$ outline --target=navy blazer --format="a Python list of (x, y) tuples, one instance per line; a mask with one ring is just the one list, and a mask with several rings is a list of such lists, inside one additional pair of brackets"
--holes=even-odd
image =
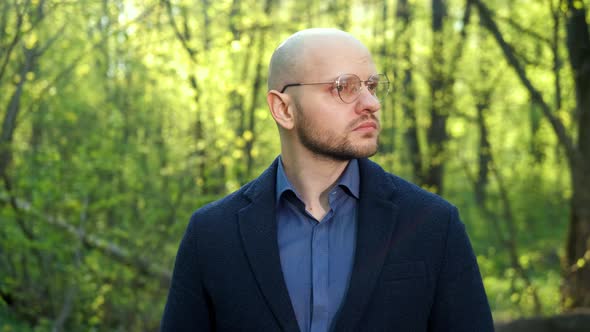
[[(349, 287), (339, 311), (333, 322), (331, 331), (376, 331), (415, 332), (424, 331), (481, 332), (494, 331), (490, 310), (475, 257), (456, 208), (441, 198), (391, 174), (366, 158), (359, 161), (360, 181), (360, 194), (356, 248)], [(275, 185), (277, 165), (276, 161), (257, 178), (223, 199), (204, 206), (193, 214), (177, 254), (172, 281), (161, 325), (161, 331), (282, 331), (295, 332), (299, 330), (281, 268), (277, 238), (275, 210)]]

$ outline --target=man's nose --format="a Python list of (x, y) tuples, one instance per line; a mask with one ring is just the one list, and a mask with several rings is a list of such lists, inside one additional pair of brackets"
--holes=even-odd
[(363, 84), (359, 92), (359, 96), (357, 102), (357, 113), (368, 112), (373, 113), (378, 111), (381, 107), (381, 104), (377, 96), (369, 92), (367, 86)]

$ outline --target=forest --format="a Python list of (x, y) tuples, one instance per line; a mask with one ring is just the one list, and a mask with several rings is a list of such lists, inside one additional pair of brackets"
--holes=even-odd
[(382, 103), (380, 149), (372, 159), (389, 171), (444, 197), (458, 207), (477, 256), (495, 323), (534, 317), (553, 317), (590, 308), (590, 19), (588, 0), (153, 0), (1, 0), (0, 15), (0, 331), (158, 331), (177, 249), (193, 210), (228, 194), (259, 175), (280, 152), (278, 133), (265, 101), (268, 63), (273, 50), (290, 34), (309, 27), (335, 27), (352, 33), (370, 49), (378, 68), (391, 79), (390, 93)]

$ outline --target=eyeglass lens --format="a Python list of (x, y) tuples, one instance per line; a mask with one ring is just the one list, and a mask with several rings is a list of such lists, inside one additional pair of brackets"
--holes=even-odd
[[(362, 84), (360, 78), (353, 74), (347, 74), (340, 76), (337, 80), (336, 85), (340, 98), (346, 103), (354, 102), (360, 95)], [(386, 76), (382, 74), (372, 75), (368, 80), (364, 82), (369, 92), (379, 100), (381, 100), (388, 94), (389, 82)]]

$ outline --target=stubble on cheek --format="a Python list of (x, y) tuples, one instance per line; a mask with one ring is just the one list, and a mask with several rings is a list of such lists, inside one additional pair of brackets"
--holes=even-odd
[[(342, 129), (338, 130), (331, 129), (329, 120), (321, 126), (322, 123), (314, 122), (306, 117), (298, 100), (294, 100), (297, 114), (296, 127), (297, 133), (300, 141), (307, 149), (318, 155), (340, 160), (347, 160), (372, 156), (377, 152), (378, 146), (378, 138), (380, 129), (379, 120), (372, 114), (367, 114), (351, 122)], [(369, 120), (377, 123), (377, 130), (373, 132), (367, 132), (360, 135), (355, 130), (360, 124)]]

